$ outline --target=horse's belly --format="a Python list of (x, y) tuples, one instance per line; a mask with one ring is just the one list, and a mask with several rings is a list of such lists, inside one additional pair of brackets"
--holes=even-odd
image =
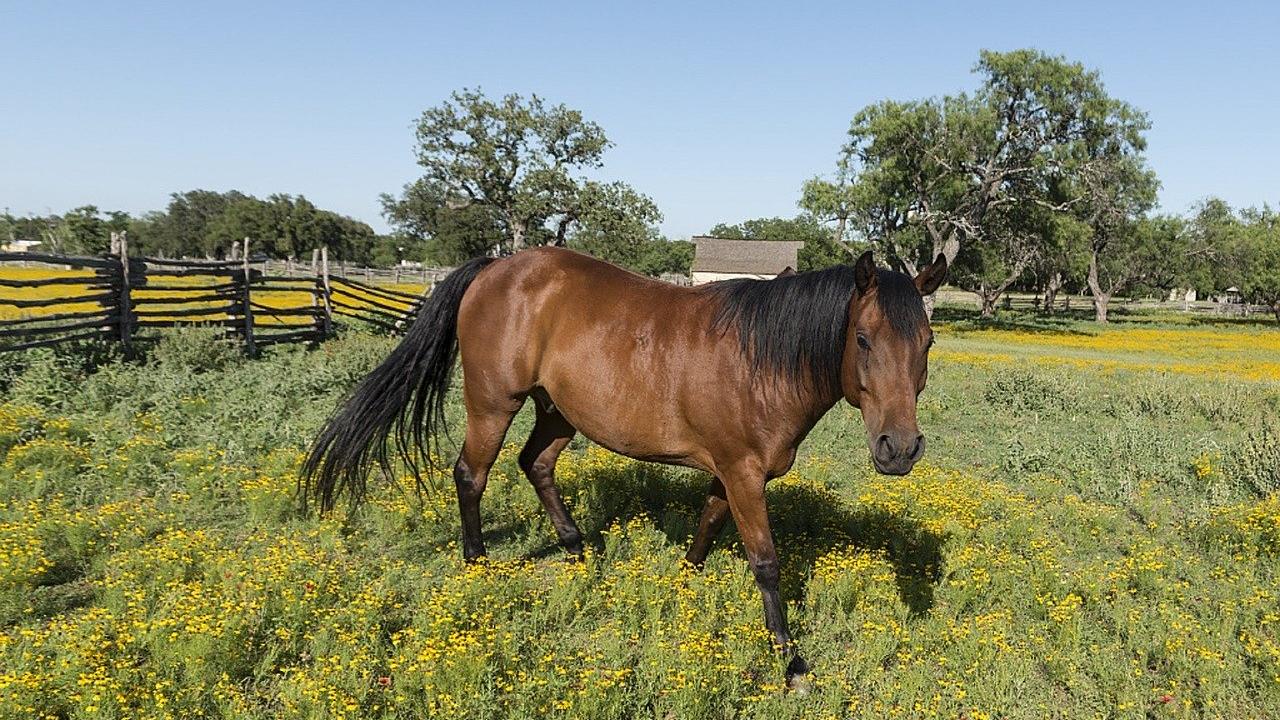
[(626, 392), (578, 381), (553, 382), (544, 387), (556, 408), (580, 433), (592, 441), (612, 451), (635, 459), (705, 468), (706, 464), (701, 448), (693, 440), (696, 434), (679, 415), (678, 404), (648, 388), (629, 388)]

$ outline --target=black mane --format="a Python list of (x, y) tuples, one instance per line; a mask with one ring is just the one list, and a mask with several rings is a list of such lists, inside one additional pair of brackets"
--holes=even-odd
[(928, 317), (925, 312), (923, 300), (911, 277), (901, 273), (882, 269), (878, 271), (877, 286), (877, 305), (893, 329), (901, 335), (910, 336), (916, 334), (921, 326), (928, 326)]
[[(722, 332), (734, 327), (738, 332), (743, 355), (749, 359), (755, 372), (773, 372), (783, 375), (798, 390), (810, 379), (821, 390), (840, 395), (840, 373), (848, 327), (849, 306), (856, 291), (853, 266), (842, 265), (821, 270), (777, 277), (771, 280), (735, 279), (710, 284), (705, 288), (723, 301), (714, 318), (713, 327)], [(905, 335), (913, 334), (927, 321), (921, 297), (912, 280), (905, 274), (879, 269), (877, 304), (894, 330)]]

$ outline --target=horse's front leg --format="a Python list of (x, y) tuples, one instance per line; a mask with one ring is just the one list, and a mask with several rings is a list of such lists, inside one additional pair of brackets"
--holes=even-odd
[(779, 594), (780, 569), (768, 519), (765, 498), (765, 475), (761, 472), (741, 472), (724, 476), (724, 485), (733, 517), (747, 553), (749, 564), (762, 596), (765, 622), (766, 626), (773, 634), (776, 647), (786, 661), (786, 679), (789, 686), (794, 686), (797, 679), (808, 672), (808, 665), (800, 655), (789, 633), (783, 604)]

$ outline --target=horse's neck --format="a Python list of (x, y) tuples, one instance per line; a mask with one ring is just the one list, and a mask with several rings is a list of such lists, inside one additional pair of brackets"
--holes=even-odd
[(815, 425), (844, 397), (835, 391), (824, 391), (811, 387), (796, 393), (794, 389), (788, 389), (786, 397), (780, 397), (776, 405), (774, 417), (765, 421), (778, 432), (790, 434), (790, 442), (797, 445), (804, 440)]

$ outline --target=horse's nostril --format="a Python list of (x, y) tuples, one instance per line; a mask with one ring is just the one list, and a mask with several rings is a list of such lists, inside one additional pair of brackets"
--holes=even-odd
[(884, 459), (891, 459), (894, 455), (894, 449), (891, 438), (886, 434), (881, 434), (877, 440), (876, 445), (876, 449), (877, 455)]
[(923, 454), (925, 446), (925, 439), (922, 434), (918, 434), (912, 447), (909, 457), (913, 462), (919, 459)]

